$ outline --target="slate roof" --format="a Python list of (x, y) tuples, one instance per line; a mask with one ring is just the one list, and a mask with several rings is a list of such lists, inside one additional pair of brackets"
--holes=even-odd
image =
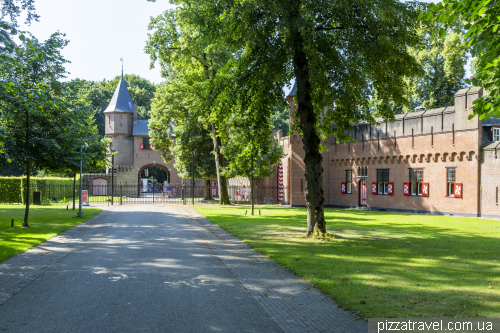
[(482, 125), (484, 126), (499, 125), (500, 123), (500, 118), (496, 118), (490, 117), (489, 119), (485, 119), (482, 121)]
[(122, 75), (120, 80), (112, 98), (107, 108), (104, 112), (129, 112), (133, 113), (134, 107), (132, 100), (127, 88), (126, 83)]
[(135, 136), (149, 136), (148, 120), (137, 120), (137, 121), (133, 123), (133, 131), (132, 135)]

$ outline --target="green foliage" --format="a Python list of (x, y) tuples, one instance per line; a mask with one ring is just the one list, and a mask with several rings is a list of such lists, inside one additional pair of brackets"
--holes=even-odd
[(404, 112), (412, 112), (416, 106), (423, 106), (429, 109), (448, 106), (454, 104), (454, 94), (460, 89), (465, 88), (465, 65), (467, 61), (467, 57), (463, 47), (459, 47), (463, 39), (463, 35), (461, 31), (462, 25), (457, 22), (456, 26), (452, 29), (445, 30), (445, 37), (441, 38), (436, 36), (435, 32), (440, 28), (440, 23), (433, 26), (422, 26), (417, 30), (424, 38), (423, 44), (417, 48), (410, 48), (409, 51), (422, 66), (424, 70), (423, 76), (415, 76), (406, 79), (409, 88), (408, 93), (411, 104), (404, 107)]
[[(27, 186), (26, 177), (0, 177), (0, 203), (21, 203), (25, 204), (25, 195)], [(38, 188), (42, 188), (46, 189), (45, 185), (73, 185), (73, 178), (68, 178), (47, 177), (43, 178), (30, 178), (30, 192), (37, 191)], [(66, 187), (62, 187), (66, 192), (64, 195), (68, 197), (73, 197), (73, 191), (72, 187), (68, 186)], [(42, 200), (51, 200), (50, 196), (48, 192), (42, 190)], [(32, 203), (32, 193), (30, 193), (30, 203)], [(62, 193), (60, 190), (58, 193)]]
[(283, 104), (277, 104), (273, 107), (273, 111), (270, 118), (273, 125), (275, 129), (279, 129), (282, 130), (283, 137), (288, 135), (289, 127), (289, 109), (287, 105)]
[(210, 131), (205, 128), (194, 116), (187, 119), (176, 127), (176, 144), (173, 150), (175, 157), (175, 161), (174, 165), (177, 170), (179, 175), (184, 178), (192, 178), (192, 152), (195, 151), (195, 179), (213, 179), (217, 177), (214, 155), (213, 154), (213, 142)]
[(419, 214), (399, 214), (384, 212), (331, 209), (325, 209), (325, 218), (328, 223), (328, 232), (335, 234), (336, 238), (304, 238), (303, 233), (303, 222), (307, 213), (306, 209), (271, 206), (259, 206), (263, 216), (245, 216), (246, 207), (221, 207), (205, 205), (195, 205), (196, 209), (214, 223), (264, 254), (308, 280), (325, 293), (329, 295), (344, 309), (351, 309), (367, 318), (434, 318), (438, 317), (481, 318), (497, 318), (500, 295), (500, 283), (498, 253), (500, 234), (500, 221), (443, 216), (427, 216)]
[[(105, 122), (104, 111), (107, 107), (122, 76), (116, 76), (113, 80), (91, 81), (77, 79), (70, 81), (79, 87), (77, 93), (81, 99), (88, 101), (94, 113), (94, 118), (97, 125), (99, 134), (104, 137), (105, 131)], [(124, 77), (130, 94), (133, 101), (137, 101), (138, 105), (139, 119), (149, 119), (150, 115), (152, 99), (156, 90), (156, 85), (148, 80), (137, 75), (133, 75), (125, 74)]]
[[(171, 136), (176, 126), (180, 129), (177, 152), (181, 155), (175, 158), (180, 160), (176, 164), (182, 174), (190, 174), (188, 162), (193, 142), (200, 143), (204, 148), (209, 139), (203, 133), (210, 133), (212, 137), (212, 149), (199, 152), (200, 147), (195, 148), (201, 160), (200, 168), (194, 172), (209, 177), (212, 173), (212, 164), (207, 160), (209, 151), (214, 151), (214, 158), (219, 182), (221, 203), (228, 204), (227, 185), (221, 174), (226, 159), (219, 151), (226, 137), (227, 131), (226, 120), (218, 113), (220, 104), (216, 99), (219, 85), (222, 84), (221, 71), (232, 56), (231, 52), (226, 46), (213, 43), (204, 37), (204, 31), (197, 26), (190, 24), (187, 12), (180, 8), (176, 8), (165, 12), (152, 20), (148, 28), (153, 32), (149, 36), (146, 48), (146, 53), (150, 54), (152, 67), (157, 60), (160, 64), (162, 74), (166, 79), (155, 95), (150, 126), (152, 141), (156, 149), (161, 150), (163, 158), (166, 162), (173, 147)], [(231, 111), (224, 104), (226, 114)], [(193, 136), (188, 132), (194, 130)], [(199, 127), (202, 123), (204, 128)]]
[(22, 203), (22, 195), (21, 186), (22, 182), (21, 178), (6, 178), (2, 177), (0, 180), (0, 203)]
[[(276, 165), (284, 155), (282, 146), (280, 146), (273, 136), (273, 127), (269, 120), (266, 124), (266, 119), (254, 119), (260, 114), (254, 109), (247, 113), (246, 117), (235, 117), (231, 120), (229, 136), (226, 144), (221, 148), (228, 161), (223, 173), (229, 178), (236, 177), (257, 177), (264, 178), (269, 177), (276, 172), (271, 167)], [(259, 125), (253, 125), (258, 123)]]
[[(461, 46), (466, 48), (476, 58), (474, 68), (477, 72), (467, 81), (476, 86), (483, 86), (486, 93), (484, 97), (474, 101), (474, 115), (479, 115), (480, 119), (491, 117), (489, 116), (500, 117), (500, 34), (497, 32), (500, 25), (500, 8), (497, 1), (485, 0), (444, 0), (441, 2), (430, 6), (430, 10), (426, 13), (419, 16), (419, 18), (424, 18), (428, 21), (438, 21), (448, 26), (454, 24), (457, 18), (462, 18), (465, 23), (464, 27), (467, 32), (464, 36), (464, 40)], [(440, 32), (440, 36), (443, 37), (443, 28)]]

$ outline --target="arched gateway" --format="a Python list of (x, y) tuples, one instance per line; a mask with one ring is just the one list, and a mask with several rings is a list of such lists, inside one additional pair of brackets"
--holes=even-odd
[[(167, 163), (163, 160), (159, 151), (155, 151), (150, 143), (148, 120), (139, 119), (137, 108), (137, 103), (132, 101), (123, 74), (108, 106), (104, 112), (105, 120), (105, 135), (112, 139), (112, 147), (116, 152), (109, 162), (114, 166), (107, 169), (105, 175), (86, 175), (86, 181), (92, 185), (97, 178), (106, 179), (108, 188), (102, 189), (99, 193), (110, 196), (114, 193), (113, 201), (116, 197), (129, 200), (133, 198), (152, 198), (148, 191), (142, 191), (145, 181), (141, 174), (144, 169), (151, 167), (159, 167), (166, 171), (168, 176), (165, 183), (177, 189), (182, 187), (182, 180), (179, 176), (174, 166), (174, 160)], [(153, 190), (158, 194), (159, 186), (154, 186)], [(175, 141), (175, 134), (171, 138)]]

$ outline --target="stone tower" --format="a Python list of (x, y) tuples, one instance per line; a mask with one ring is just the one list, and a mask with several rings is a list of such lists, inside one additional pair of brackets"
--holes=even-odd
[(122, 71), (122, 76), (111, 100), (107, 108), (104, 112), (105, 118), (105, 135), (112, 138), (112, 146), (117, 152), (115, 155), (115, 165), (121, 165), (130, 166), (134, 164), (133, 158), (134, 154), (133, 124), (136, 107), (133, 102), (127, 88)]

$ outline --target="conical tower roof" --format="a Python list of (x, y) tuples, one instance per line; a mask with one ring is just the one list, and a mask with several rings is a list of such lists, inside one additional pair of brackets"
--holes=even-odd
[(122, 75), (117, 87), (111, 100), (107, 108), (104, 112), (129, 112), (133, 113), (134, 107), (131, 97), (128, 91), (126, 83)]

